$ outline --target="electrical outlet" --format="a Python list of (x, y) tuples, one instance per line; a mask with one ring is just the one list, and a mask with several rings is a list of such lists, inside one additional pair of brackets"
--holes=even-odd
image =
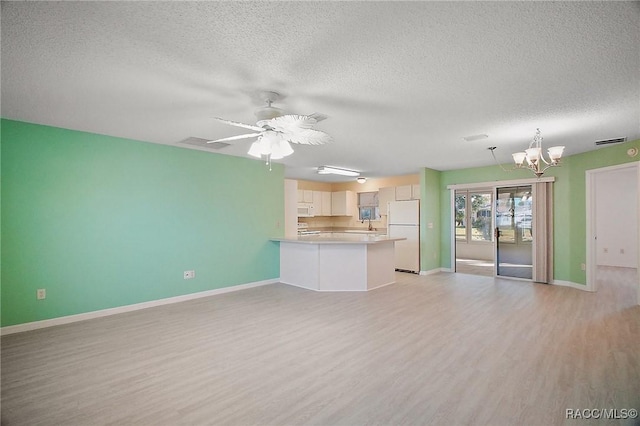
[(38, 300), (42, 300), (46, 298), (46, 289), (37, 289), (37, 298)]
[(587, 264), (583, 263), (581, 265), (581, 270), (584, 271), (586, 270), (586, 265)]
[(625, 252), (625, 250), (624, 249), (620, 249), (620, 254), (624, 254)]
[(190, 270), (188, 271), (184, 271), (184, 279), (191, 279), (195, 278), (195, 272), (194, 270)]

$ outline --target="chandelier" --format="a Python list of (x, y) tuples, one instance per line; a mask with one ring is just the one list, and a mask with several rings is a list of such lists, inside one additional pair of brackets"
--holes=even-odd
[(542, 152), (542, 138), (540, 129), (538, 127), (533, 139), (529, 145), (529, 148), (522, 152), (518, 152), (511, 154), (516, 165), (511, 169), (506, 169), (496, 158), (494, 151), (497, 147), (495, 146), (488, 147), (495, 161), (503, 171), (508, 172), (521, 168), (531, 170), (538, 178), (542, 176), (545, 171), (550, 167), (559, 166), (561, 157), (565, 147), (563, 146), (555, 146), (547, 149), (548, 161), (544, 156)]
[(563, 146), (556, 146), (549, 148), (547, 152), (548, 154), (549, 160), (545, 159), (542, 152), (542, 141), (543, 139), (539, 128), (538, 128), (528, 148), (523, 152), (517, 152), (512, 154), (516, 169), (517, 168), (526, 168), (530, 170), (539, 178), (549, 167), (558, 166), (565, 147)]

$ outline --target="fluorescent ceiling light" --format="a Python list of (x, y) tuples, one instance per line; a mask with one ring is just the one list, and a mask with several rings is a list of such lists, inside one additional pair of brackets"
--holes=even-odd
[(318, 174), (334, 174), (346, 176), (359, 176), (360, 174), (359, 172), (346, 169), (344, 169), (328, 166), (319, 166), (317, 170)]

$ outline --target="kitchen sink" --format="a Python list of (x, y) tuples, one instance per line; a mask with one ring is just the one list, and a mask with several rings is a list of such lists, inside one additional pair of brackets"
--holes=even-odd
[(373, 231), (365, 230), (346, 230), (342, 232), (349, 233), (368, 234), (378, 234), (383, 235), (383, 232), (381, 231), (371, 230)]

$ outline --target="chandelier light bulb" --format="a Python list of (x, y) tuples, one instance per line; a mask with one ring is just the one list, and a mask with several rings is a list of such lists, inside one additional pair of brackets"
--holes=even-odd
[(515, 162), (518, 167), (521, 167), (523, 164), (526, 158), (526, 153), (524, 152), (518, 152), (512, 154), (514, 162)]
[(548, 149), (548, 154), (550, 158), (552, 163), (557, 163), (560, 159), (564, 150), (565, 146), (556, 146)]

